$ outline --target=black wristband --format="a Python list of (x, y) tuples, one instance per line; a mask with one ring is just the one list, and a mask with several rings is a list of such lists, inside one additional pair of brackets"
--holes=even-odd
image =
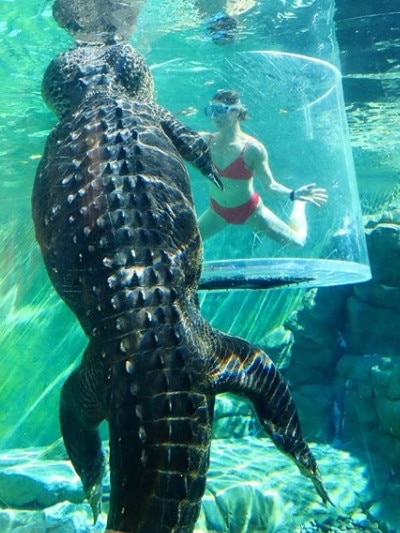
[(291, 201), (295, 201), (296, 197), (296, 190), (294, 189), (290, 192), (289, 197)]

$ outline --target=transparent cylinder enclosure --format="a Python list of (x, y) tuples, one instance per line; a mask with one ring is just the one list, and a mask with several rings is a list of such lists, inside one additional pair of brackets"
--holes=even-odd
[[(326, 61), (296, 54), (273, 51), (251, 51), (238, 53), (220, 62), (213, 72), (215, 82), (210, 91), (210, 100), (216, 87), (233, 88), (239, 92), (250, 113), (249, 120), (241, 124), (243, 130), (259, 139), (268, 149), (270, 166), (275, 179), (292, 189), (311, 183), (326, 189), (329, 201), (320, 208), (307, 203), (308, 238), (304, 247), (275, 242), (263, 232), (255, 232), (247, 225), (229, 225), (204, 243), (205, 260), (201, 284), (202, 289), (237, 288), (258, 288), (292, 284), (304, 286), (323, 286), (359, 282), (369, 279), (370, 274), (353, 162), (346, 120), (340, 73), (336, 67)], [(255, 187), (266, 206), (285, 222), (289, 219), (293, 204), (289, 198), (265, 189), (255, 175)], [(199, 175), (194, 178), (194, 198), (199, 215), (208, 207), (208, 185)], [(194, 124), (200, 129), (213, 127), (201, 117), (201, 124)]]

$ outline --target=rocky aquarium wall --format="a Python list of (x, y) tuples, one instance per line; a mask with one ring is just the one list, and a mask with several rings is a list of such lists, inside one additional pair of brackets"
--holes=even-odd
[[(271, 290), (200, 292), (202, 314), (222, 331), (244, 337), (262, 347), (280, 368), (291, 389), (300, 414), (304, 435), (314, 452), (334, 506), (321, 504), (311, 485), (285, 456), (277, 452), (255, 419), (250, 404), (229, 394), (217, 398), (208, 484), (196, 533), (293, 533), (353, 531), (396, 533), (400, 530), (400, 174), (398, 113), (400, 88), (399, 75), (400, 17), (397, 0), (326, 0), (195, 2), (159, 2), (149, 0), (142, 8), (131, 42), (145, 57), (154, 75), (159, 101), (192, 126), (203, 126), (199, 111), (213, 88), (206, 62), (260, 49), (308, 54), (331, 63), (340, 68), (372, 277), (369, 282), (322, 288), (281, 288)], [(106, 481), (102, 515), (94, 526), (90, 509), (84, 499), (81, 484), (65, 454), (58, 423), (58, 403), (62, 383), (79, 362), (86, 342), (82, 329), (49, 284), (33, 234), (30, 209), (32, 183), (46, 137), (56, 121), (41, 99), (40, 89), (43, 72), (56, 53), (72, 45), (68, 37), (52, 20), (50, 2), (9, 0), (0, 4), (1, 109), (0, 140), (2, 163), (0, 226), (0, 445), (0, 533), (86, 533), (104, 530), (110, 482)], [(179, 85), (171, 87), (171, 79), (178, 79), (182, 64), (186, 65), (195, 91), (178, 95)], [(254, 120), (250, 124), (250, 134), (265, 134), (274, 165), (279, 169), (279, 158), (274, 155), (274, 138)], [(107, 428), (103, 428), (104, 443), (107, 447)], [(196, 199), (202, 209), (204, 198)]]

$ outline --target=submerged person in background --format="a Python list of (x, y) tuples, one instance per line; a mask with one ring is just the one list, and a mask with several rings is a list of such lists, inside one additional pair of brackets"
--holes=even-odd
[[(199, 225), (203, 240), (210, 238), (230, 224), (246, 224), (256, 232), (262, 232), (278, 242), (304, 245), (307, 237), (306, 203), (311, 203), (319, 207), (327, 201), (326, 189), (315, 187), (314, 182), (293, 190), (276, 181), (269, 166), (267, 149), (258, 140), (242, 131), (239, 123), (247, 118), (247, 110), (240, 101), (238, 93), (232, 90), (219, 90), (206, 110), (206, 114), (211, 117), (217, 129), (215, 133), (204, 132), (200, 133), (209, 145), (213, 161), (219, 172), (224, 189), (219, 191), (216, 186), (210, 185), (210, 207), (200, 216)], [(267, 190), (276, 192), (288, 198), (293, 204), (287, 224), (265, 206), (259, 195), (254, 189), (253, 175), (256, 175)]]
[(234, 42), (237, 34), (239, 22), (238, 16), (242, 15), (255, 6), (255, 0), (196, 0), (195, 5), (198, 9), (201, 16), (207, 18), (207, 29), (213, 41), (217, 44), (230, 44)]
[(197, 8), (199, 8), (201, 12), (209, 16), (217, 12), (224, 12), (231, 16), (236, 16), (240, 14), (244, 13), (248, 11), (255, 6), (256, 2), (255, 0), (195, 0), (195, 4)]

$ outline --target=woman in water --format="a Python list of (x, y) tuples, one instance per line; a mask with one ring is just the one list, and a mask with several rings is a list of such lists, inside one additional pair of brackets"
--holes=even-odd
[[(312, 203), (319, 207), (327, 201), (326, 189), (315, 187), (314, 183), (308, 184), (293, 190), (277, 182), (274, 178), (269, 166), (267, 150), (258, 140), (242, 131), (239, 123), (247, 118), (247, 110), (240, 101), (238, 93), (231, 90), (219, 90), (206, 110), (206, 114), (212, 118), (217, 129), (215, 133), (202, 132), (202, 135), (209, 144), (213, 161), (219, 172), (223, 186), (223, 190), (218, 189), (215, 185), (210, 185), (210, 205), (198, 221), (203, 240), (210, 238), (229, 224), (245, 224), (255, 231), (264, 233), (278, 242), (304, 245), (307, 237), (306, 203)], [(265, 188), (283, 195), (292, 201), (293, 205), (292, 211), (287, 224), (267, 208), (254, 188), (253, 175), (258, 177)]]

